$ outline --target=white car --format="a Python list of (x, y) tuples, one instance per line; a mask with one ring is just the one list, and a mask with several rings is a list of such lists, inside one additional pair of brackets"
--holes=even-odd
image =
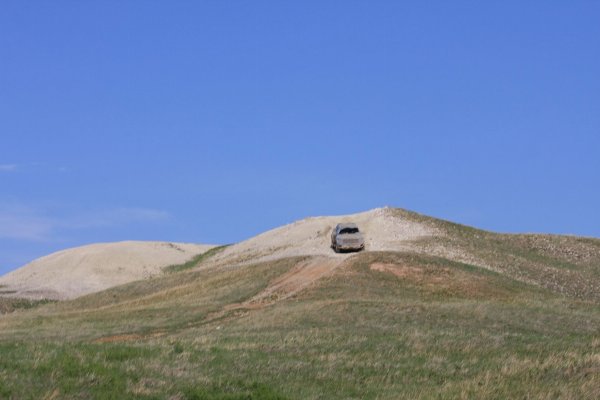
[(350, 251), (359, 251), (364, 249), (364, 238), (357, 225), (353, 223), (338, 223), (331, 234), (331, 246), (335, 252)]

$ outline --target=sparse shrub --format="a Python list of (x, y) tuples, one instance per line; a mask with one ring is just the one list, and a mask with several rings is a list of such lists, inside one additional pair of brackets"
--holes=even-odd
[(183, 345), (180, 343), (178, 342), (173, 345), (173, 351), (175, 354), (179, 354), (183, 353), (184, 349)]

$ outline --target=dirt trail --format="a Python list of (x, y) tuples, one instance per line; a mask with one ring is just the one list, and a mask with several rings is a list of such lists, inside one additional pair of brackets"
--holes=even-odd
[(332, 273), (345, 259), (329, 257), (316, 257), (300, 263), (289, 271), (276, 279), (265, 289), (252, 298), (242, 304), (243, 306), (266, 305), (288, 298), (306, 288), (316, 281)]
[(167, 332), (157, 331), (146, 334), (138, 334), (134, 333), (128, 334), (121, 334), (101, 337), (93, 340), (92, 339), (91, 343), (99, 344), (106, 343), (113, 343), (144, 340), (160, 337), (166, 335)]
[(316, 281), (332, 274), (347, 258), (327, 257), (315, 257), (299, 263), (289, 271), (275, 279), (262, 291), (245, 302), (232, 304), (226, 306), (220, 311), (208, 315), (204, 322), (210, 322), (214, 320), (219, 319), (237, 310), (243, 311), (253, 309), (259, 309), (273, 304), (279, 301), (289, 298), (312, 285)]
[[(250, 310), (260, 309), (290, 297), (307, 288), (312, 284), (320, 279), (332, 274), (347, 258), (329, 257), (314, 257), (299, 263), (289, 271), (273, 280), (265, 289), (245, 302), (226, 305), (222, 310), (210, 314), (199, 324), (204, 324), (225, 318), (228, 319), (243, 315)], [(104, 343), (130, 341), (142, 340), (162, 336), (166, 333), (161, 331), (157, 331), (143, 335), (134, 333), (130, 334), (123, 334), (101, 337), (93, 340), (92, 343)], [(190, 323), (189, 327), (194, 326)]]

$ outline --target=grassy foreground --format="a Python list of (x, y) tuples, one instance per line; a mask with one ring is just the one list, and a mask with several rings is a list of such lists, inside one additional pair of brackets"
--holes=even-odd
[(355, 399), (440, 398), (600, 398), (600, 308), (596, 302), (568, 298), (544, 288), (523, 283), (497, 273), (443, 259), (407, 253), (366, 253), (351, 257), (330, 276), (292, 297), (267, 306), (228, 309), (228, 305), (241, 303), (267, 287), (269, 282), (293, 268), (302, 259), (288, 259), (231, 269), (174, 272), (159, 278), (133, 283), (69, 302), (50, 304), (0, 317), (0, 398), (13, 399), (311, 399), (326, 398)]

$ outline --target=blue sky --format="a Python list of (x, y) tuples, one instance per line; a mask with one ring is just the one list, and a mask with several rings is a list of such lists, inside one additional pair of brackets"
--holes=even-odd
[(600, 3), (596, 1), (414, 2), (380, 1), (203, 1), (142, 1), (62, 2), (3, 2), (0, 17), (0, 274), (50, 252), (91, 242), (133, 239), (230, 243), (306, 216), (350, 213), (388, 204), (496, 231), (566, 233), (600, 237)]

